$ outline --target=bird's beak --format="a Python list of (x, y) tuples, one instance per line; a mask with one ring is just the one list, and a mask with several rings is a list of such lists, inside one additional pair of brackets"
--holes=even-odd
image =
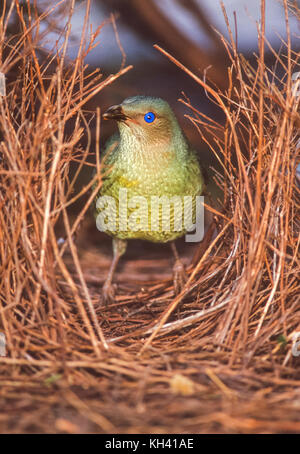
[(121, 105), (113, 105), (115, 106), (111, 106), (103, 115), (103, 118), (106, 119), (112, 119), (118, 121), (126, 121), (127, 117), (124, 113), (122, 109)]

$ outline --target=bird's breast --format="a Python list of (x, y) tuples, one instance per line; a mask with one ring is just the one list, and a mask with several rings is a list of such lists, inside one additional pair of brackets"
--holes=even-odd
[[(112, 220), (111, 227), (106, 230), (108, 234), (124, 239), (143, 239), (154, 242), (166, 242), (182, 236), (195, 221), (195, 214), (196, 196), (202, 193), (202, 183), (199, 175), (192, 171), (186, 174), (186, 168), (178, 166), (174, 168), (162, 167), (153, 172), (151, 167), (141, 165), (139, 169), (137, 166), (114, 169), (104, 183), (100, 195), (109, 197), (114, 201), (103, 206), (96, 212), (102, 216), (105, 214), (107, 221)], [(186, 208), (184, 200), (188, 195), (192, 202)]]

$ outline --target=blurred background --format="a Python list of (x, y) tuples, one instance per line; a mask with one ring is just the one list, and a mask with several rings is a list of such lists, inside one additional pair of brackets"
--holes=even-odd
[[(199, 134), (190, 122), (182, 118), (188, 109), (176, 101), (184, 92), (194, 107), (222, 122), (222, 115), (197, 83), (153, 48), (153, 44), (158, 44), (169, 52), (192, 71), (201, 77), (206, 73), (206, 78), (222, 89), (227, 88), (227, 68), (230, 62), (224, 46), (220, 38), (220, 34), (230, 41), (224, 14), (225, 9), (238, 50), (255, 66), (255, 58), (254, 53), (258, 53), (258, 37), (257, 28), (260, 22), (261, 0), (224, 0), (223, 7), (219, 0), (92, 0), (89, 21), (93, 30), (100, 26), (99, 45), (88, 54), (86, 62), (101, 69), (104, 75), (116, 72), (122, 63), (131, 64), (135, 67), (107, 90), (103, 91), (92, 105), (100, 104), (103, 109), (122, 100), (128, 96), (139, 94), (160, 96), (169, 101), (179, 117), (191, 141), (199, 148)], [(279, 0), (266, 0), (266, 38), (276, 53), (287, 39), (285, 15), (283, 6)], [(85, 16), (86, 2), (77, 1), (72, 21), (72, 33), (67, 53), (71, 60), (76, 57)], [(295, 51), (299, 49), (300, 26), (292, 12), (289, 16), (292, 44)], [(54, 51), (60, 34), (54, 31), (45, 40), (43, 46)], [(276, 60), (271, 48), (266, 47), (266, 61), (269, 66), (274, 66)], [(51, 1), (39, 0), (40, 6), (43, 9), (51, 7)], [(299, 5), (299, 1), (292, 1), (291, 5)], [(60, 19), (60, 28), (64, 27)], [(285, 76), (280, 72), (279, 77)], [(106, 135), (105, 129), (102, 133)]]
[[(152, 46), (158, 44), (170, 53), (197, 75), (201, 77), (206, 74), (207, 79), (222, 89), (227, 89), (227, 68), (230, 63), (224, 46), (220, 38), (220, 34), (229, 40), (229, 36), (224, 14), (225, 9), (238, 50), (255, 66), (255, 55), (258, 51), (258, 37), (257, 28), (260, 22), (261, 0), (224, 0), (221, 4), (220, 0), (92, 0), (88, 19), (89, 25), (88, 30), (96, 31), (99, 26), (101, 30), (96, 42), (100, 43), (86, 56), (86, 61), (91, 67), (99, 67), (101, 71), (105, 75), (117, 72), (122, 64), (132, 64), (134, 68), (94, 99), (90, 108), (99, 105), (103, 109), (122, 100), (128, 96), (142, 94), (164, 97), (173, 107), (192, 141), (199, 147), (199, 135), (191, 123), (182, 117), (189, 110), (176, 100), (182, 96), (182, 91), (190, 99), (193, 106), (205, 113), (213, 116), (218, 121), (222, 121), (221, 115), (196, 82), (184, 73)], [(32, 0), (32, 6), (42, 12), (51, 11), (41, 28), (48, 31), (40, 42), (40, 47), (55, 52), (62, 41), (61, 34), (67, 23), (70, 0), (59, 2), (52, 0)], [(280, 0), (266, 0), (266, 37), (271, 46), (265, 48), (267, 65), (274, 66), (276, 61), (273, 50), (278, 51), (287, 39), (285, 15), (283, 6)], [(67, 53), (70, 60), (75, 58), (79, 48), (82, 30), (85, 21), (86, 1), (76, 1), (74, 13), (71, 22), (72, 28)], [(295, 16), (290, 12), (289, 17), (292, 45), (295, 51), (299, 50), (300, 27)], [(18, 32), (18, 25), (11, 17), (10, 34)], [(106, 124), (103, 132), (103, 140), (110, 132), (110, 125)], [(299, 0), (291, 0), (291, 8), (299, 6)], [(21, 0), (18, 4), (23, 5), (26, 12), (26, 0)]]

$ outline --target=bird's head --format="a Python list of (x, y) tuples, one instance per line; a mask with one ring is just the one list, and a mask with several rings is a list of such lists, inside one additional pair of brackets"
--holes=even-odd
[(157, 98), (142, 96), (136, 96), (125, 99), (120, 105), (115, 105), (109, 108), (103, 115), (103, 119), (113, 119), (117, 121), (121, 135), (128, 136), (134, 136), (139, 142), (143, 142), (150, 145), (157, 144), (168, 144), (177, 136), (181, 136), (181, 130), (174, 114), (168, 103), (161, 98)]

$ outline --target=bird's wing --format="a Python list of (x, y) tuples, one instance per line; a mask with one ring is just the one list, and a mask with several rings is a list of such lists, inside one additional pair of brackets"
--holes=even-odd
[(195, 149), (190, 146), (189, 147), (189, 167), (190, 171), (193, 170), (196, 176), (196, 179), (200, 181), (202, 186), (202, 190), (203, 192), (208, 183), (208, 175), (206, 170), (203, 166), (200, 160), (199, 154), (197, 153)]
[[(112, 166), (117, 156), (117, 152), (116, 151), (118, 147), (120, 139), (119, 134), (116, 132), (107, 140), (100, 154), (101, 162), (101, 173), (102, 185), (96, 198), (95, 201), (96, 204), (97, 199), (103, 191), (103, 187), (109, 186), (113, 181), (113, 180), (110, 176), (109, 168)], [(98, 185), (96, 181), (92, 189), (93, 189)], [(96, 173), (96, 170), (93, 171), (93, 177)], [(112, 180), (110, 183), (110, 179)]]
[(102, 185), (98, 194), (98, 196), (108, 194), (106, 195), (110, 195), (110, 188), (114, 186), (120, 179), (122, 174), (122, 171), (117, 164), (118, 162), (118, 157), (120, 138), (119, 134), (115, 133), (108, 139), (105, 145), (101, 154), (101, 173)]
[[(116, 132), (109, 138), (105, 144), (104, 148), (101, 153), (101, 158), (105, 161), (112, 161), (113, 163), (113, 157), (117, 154), (113, 152), (115, 152), (118, 146), (120, 141), (120, 137), (118, 132)], [(104, 165), (107, 162), (103, 162)]]

